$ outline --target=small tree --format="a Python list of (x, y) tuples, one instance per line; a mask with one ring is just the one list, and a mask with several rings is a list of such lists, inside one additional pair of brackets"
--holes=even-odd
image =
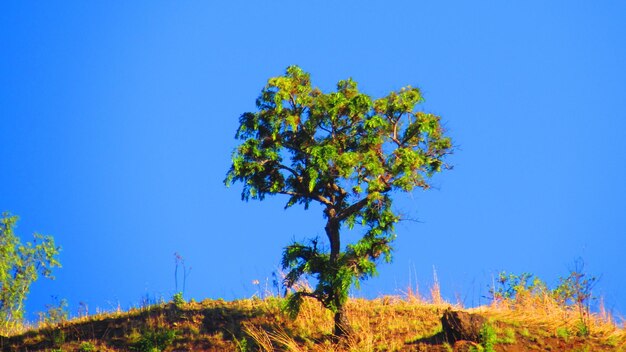
[[(233, 153), (232, 164), (225, 181), (227, 186), (237, 181), (243, 182), (242, 200), (263, 199), (267, 195), (282, 194), (289, 197), (285, 208), (302, 203), (305, 209), (313, 202), (321, 204), (326, 221), (325, 230), (330, 247), (329, 251), (315, 239), (307, 243), (293, 243), (285, 248), (282, 260), (283, 267), (288, 270), (285, 280), (286, 287), (291, 287), (304, 276), (312, 276), (317, 282), (314, 291), (297, 291), (288, 297), (288, 312), (296, 316), (304, 297), (313, 297), (334, 313), (335, 334), (339, 336), (351, 331), (344, 308), (350, 286), (375, 274), (378, 259), (391, 260), (391, 243), (395, 237), (394, 224), (401, 218), (392, 208), (391, 194), (395, 191), (409, 192), (416, 188), (429, 189), (428, 177), (445, 167), (443, 157), (451, 152), (451, 140), (445, 135), (437, 115), (416, 111), (416, 106), (423, 101), (418, 88), (407, 87), (376, 100), (360, 92), (352, 79), (338, 81), (336, 92), (326, 94), (311, 85), (310, 76), (295, 65), (287, 68), (285, 75), (269, 79), (256, 102), (258, 111), (242, 114), (236, 138), (242, 141)], [(362, 228), (362, 238), (341, 250), (340, 230)]]
[(553, 295), (560, 304), (567, 306), (574, 306), (578, 312), (583, 329), (584, 335), (588, 334), (589, 328), (589, 320), (591, 307), (591, 303), (595, 298), (592, 291), (597, 283), (598, 278), (594, 276), (589, 276), (585, 271), (585, 261), (581, 258), (574, 260), (574, 268), (570, 270), (569, 276), (565, 278), (559, 278), (559, 284), (553, 291)]
[(0, 220), (0, 330), (5, 333), (20, 325), (24, 315), (23, 304), (29, 292), (31, 284), (41, 275), (47, 278), (52, 278), (52, 267), (60, 267), (58, 256), (60, 248), (55, 245), (52, 237), (34, 234), (34, 240), (23, 245), (18, 237), (13, 233), (18, 217), (12, 216), (8, 213), (3, 213)]

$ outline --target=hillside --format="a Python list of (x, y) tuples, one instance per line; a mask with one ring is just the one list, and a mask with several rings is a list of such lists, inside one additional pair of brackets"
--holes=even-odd
[[(412, 296), (405, 298), (391, 296), (373, 300), (351, 299), (348, 305), (350, 317), (355, 333), (350, 338), (337, 342), (329, 334), (332, 329), (332, 316), (313, 301), (306, 302), (299, 317), (293, 322), (281, 312), (282, 298), (251, 299), (228, 302), (221, 300), (205, 300), (201, 302), (159, 304), (118, 312), (80, 317), (52, 326), (45, 325), (13, 336), (0, 338), (2, 351), (280, 351), (533, 351), (626, 351), (626, 330), (617, 326), (607, 318), (592, 316), (585, 327), (573, 311), (546, 307), (527, 307), (493, 306), (465, 310), (445, 304), (432, 304)], [(442, 319), (444, 312), (466, 311), (465, 317), (480, 318), (481, 326), (474, 341), (454, 341), (454, 336), (444, 330)]]

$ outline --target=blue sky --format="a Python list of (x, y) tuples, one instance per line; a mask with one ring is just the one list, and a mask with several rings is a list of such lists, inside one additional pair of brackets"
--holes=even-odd
[(615, 313), (626, 314), (625, 218), (626, 84), (626, 3), (619, 1), (492, 1), (316, 2), (139, 2), (20, 2), (0, 3), (0, 161), (0, 211), (9, 211), (22, 217), (17, 231), (25, 240), (35, 231), (52, 235), (63, 249), (57, 280), (36, 282), (26, 306), (30, 313), (43, 310), (53, 296), (68, 299), (73, 314), (82, 301), (93, 312), (138, 304), (145, 296), (169, 298), (174, 291), (174, 251), (181, 254), (192, 269), (187, 281), (187, 298), (246, 298), (258, 291), (252, 280), (266, 281), (278, 266), (282, 248), (295, 238), (323, 235), (323, 220), (319, 208), (282, 210), (286, 199), (278, 197), (259, 202), (241, 203), (239, 184), (227, 189), (222, 182), (229, 165), (239, 114), (255, 109), (254, 101), (268, 78), (281, 74), (288, 65), (296, 64), (312, 74), (313, 84), (330, 91), (338, 80), (353, 76), (363, 91), (377, 98), (408, 84), (421, 88), (426, 100), (424, 110), (441, 115), (458, 149), (449, 160), (455, 167), (433, 179), (436, 188), (396, 197), (397, 209), (420, 222), (400, 222), (393, 264), (380, 266), (380, 276), (366, 282), (354, 295), (368, 297), (400, 293), (417, 280), (424, 294), (431, 284), (434, 266), (445, 298), (471, 305), (482, 304), (492, 277), (500, 271), (531, 272), (553, 284), (582, 256), (588, 273), (601, 277), (595, 291)]

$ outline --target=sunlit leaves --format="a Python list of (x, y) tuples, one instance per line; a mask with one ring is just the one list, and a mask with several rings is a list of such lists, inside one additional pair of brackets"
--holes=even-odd
[[(289, 206), (299, 202), (307, 203), (302, 198), (322, 202), (339, 198), (343, 194), (335, 187), (343, 180), (353, 180), (369, 192), (379, 192), (393, 188), (409, 191), (416, 187), (427, 187), (425, 177), (440, 170), (444, 164), (440, 159), (451, 150), (450, 138), (444, 137), (438, 116), (414, 111), (422, 99), (419, 89), (409, 87), (374, 101), (368, 96), (358, 91), (357, 84), (351, 79), (339, 81), (337, 91), (326, 94), (311, 86), (309, 75), (296, 66), (288, 67), (286, 76), (272, 77), (257, 100), (258, 112), (243, 113), (240, 119), (240, 127), (236, 136), (243, 141), (233, 155), (233, 165), (227, 177), (227, 183), (241, 181), (245, 183), (243, 199), (262, 198), (267, 194), (290, 193)], [(280, 155), (290, 157), (286, 165)], [(343, 197), (341, 201), (349, 202), (352, 197)], [(315, 188), (318, 183), (323, 187)]]

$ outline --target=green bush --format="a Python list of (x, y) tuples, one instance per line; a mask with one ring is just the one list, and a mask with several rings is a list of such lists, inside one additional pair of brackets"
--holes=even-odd
[(143, 352), (158, 352), (162, 351), (173, 344), (173, 342), (177, 335), (177, 331), (164, 328), (160, 328), (156, 329), (146, 330), (140, 335), (139, 340), (131, 344), (131, 350)]
[(509, 274), (503, 271), (499, 273), (495, 286), (489, 289), (489, 291), (493, 299), (500, 300), (507, 300), (512, 302), (525, 296), (547, 291), (546, 284), (540, 279), (529, 273), (522, 273), (521, 275)]

